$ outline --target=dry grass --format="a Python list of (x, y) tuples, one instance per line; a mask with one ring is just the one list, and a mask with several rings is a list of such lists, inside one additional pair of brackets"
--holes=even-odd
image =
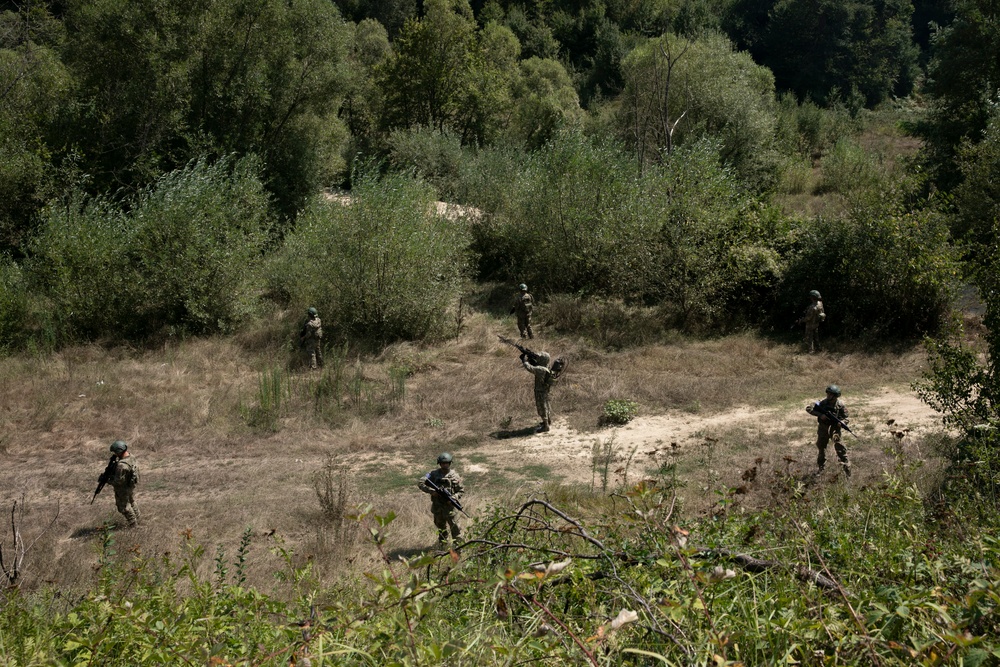
[[(457, 467), (469, 484), (468, 508), (473, 512), (495, 499), (544, 492), (546, 483), (562, 476), (556, 451), (553, 465), (530, 467), (522, 457), (524, 438), (498, 439), (536, 423), (530, 377), (521, 367), (514, 350), (497, 342), (496, 333), (511, 334), (514, 322), (473, 312), (467, 319), (462, 337), (436, 346), (400, 343), (374, 359), (349, 358), (343, 367), (365, 379), (379, 409), (363, 410), (346, 397), (335, 421), (317, 411), (314, 394), (322, 375), (290, 368), (288, 349), (261, 347), (261, 342), (283, 339), (271, 324), (264, 334), (173, 342), (154, 352), (79, 346), (48, 356), (0, 359), (0, 399), (6, 408), (0, 426), (0, 511), (25, 492), (32, 525), (43, 525), (59, 504), (60, 519), (36, 547), (24, 586), (50, 582), (69, 589), (93, 576), (102, 522), (117, 520), (109, 488), (90, 507), (89, 500), (113, 439), (126, 439), (143, 472), (138, 497), (144, 525), (137, 531), (116, 531), (121, 552), (135, 545), (145, 553), (180, 552), (187, 538), (234, 553), (247, 526), (258, 536), (251, 548), (249, 583), (269, 587), (276, 559), (263, 547), (277, 537), (314, 565), (319, 577), (347, 576), (372, 565), (374, 556), (358, 534), (334, 529), (324, 518), (314, 487), (314, 475), (331, 456), (344, 466), (357, 502), (370, 501), (379, 514), (396, 513), (389, 546), (395, 556), (430, 547), (435, 537), (426, 499), (416, 488), (417, 478), (434, 466), (435, 455), (444, 448), (459, 452)], [(924, 368), (923, 352), (804, 356), (792, 348), (744, 334), (710, 341), (682, 341), (608, 354), (579, 339), (546, 336), (543, 322), (533, 348), (570, 358), (569, 371), (552, 396), (557, 417), (585, 438), (600, 438), (596, 423), (607, 399), (634, 399), (644, 415), (681, 411), (694, 417), (754, 407), (799, 407), (833, 381), (855, 396), (886, 386), (904, 387)], [(690, 507), (711, 507), (695, 500), (709, 486), (734, 487), (763, 448), (809, 441), (808, 427), (799, 416), (785, 427), (786, 436), (740, 429), (717, 435), (716, 462), (702, 467), (707, 452), (686, 451), (677, 468), (690, 476), (685, 491)], [(276, 368), (287, 375), (291, 390), (274, 432), (251, 429), (244, 418), (246, 406), (256, 402), (261, 372)], [(410, 372), (401, 400), (383, 405), (378, 398), (392, 389), (391, 370), (405, 367)], [(716, 478), (695, 478), (701, 467), (716, 471)], [(636, 461), (636, 480), (651, 464)], [(782, 466), (776, 450), (769, 455), (773, 469)]]

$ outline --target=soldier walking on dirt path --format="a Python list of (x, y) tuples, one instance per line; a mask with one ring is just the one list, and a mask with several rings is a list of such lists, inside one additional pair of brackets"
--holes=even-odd
[(139, 479), (139, 473), (135, 457), (128, 451), (127, 444), (123, 441), (117, 440), (111, 445), (110, 450), (117, 458), (116, 464), (112, 469), (109, 465), (110, 479), (104, 480), (114, 488), (116, 508), (127, 520), (129, 527), (137, 527), (141, 515), (135, 503), (134, 492)]
[(532, 294), (528, 293), (526, 284), (523, 283), (519, 285), (519, 293), (515, 295), (513, 304), (510, 310), (510, 314), (516, 314), (518, 330), (522, 339), (524, 338), (533, 339), (533, 334), (531, 323), (531, 316), (533, 309), (533, 299)]
[(842, 428), (848, 424), (848, 414), (844, 403), (840, 400), (841, 390), (838, 385), (833, 384), (826, 387), (826, 398), (808, 405), (806, 411), (817, 418), (818, 424), (816, 445), (818, 450), (817, 462), (818, 473), (822, 473), (825, 467), (826, 457), (826, 447), (832, 438), (835, 450), (846, 477), (850, 478), (851, 470), (846, 447), (842, 441)]
[(818, 334), (819, 324), (825, 321), (826, 316), (820, 292), (816, 290), (811, 290), (809, 294), (811, 301), (810, 305), (804, 311), (803, 316), (796, 321), (796, 324), (805, 324), (805, 330), (804, 342), (806, 348), (810, 354), (820, 350)]
[(447, 452), (443, 452), (437, 457), (438, 469), (432, 471), (422, 478), (418, 485), (421, 491), (431, 495), (431, 510), (434, 522), (438, 532), (438, 543), (443, 546), (447, 542), (449, 529), (453, 540), (458, 540), (461, 534), (461, 529), (456, 520), (456, 507), (449, 499), (449, 495), (455, 502), (459, 501), (464, 493), (464, 488), (461, 477), (451, 467), (453, 456)]
[(525, 353), (520, 354), (520, 359), (524, 368), (534, 375), (534, 395), (537, 413), (542, 420), (541, 424), (535, 431), (540, 432), (549, 432), (551, 424), (551, 411), (549, 399), (550, 390), (557, 382), (565, 367), (565, 361), (561, 358), (557, 358), (552, 364), (552, 368), (548, 368), (550, 356), (546, 351), (537, 354), (537, 366), (530, 363)]
[(313, 370), (323, 366), (322, 341), (322, 324), (317, 311), (314, 307), (307, 308), (307, 318), (299, 334), (300, 343), (309, 361), (309, 368)]

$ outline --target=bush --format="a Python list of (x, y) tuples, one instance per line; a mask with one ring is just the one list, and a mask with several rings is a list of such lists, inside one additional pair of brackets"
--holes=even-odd
[(629, 423), (637, 415), (638, 409), (638, 405), (633, 401), (625, 399), (611, 399), (605, 403), (602, 414), (599, 421), (601, 425), (623, 425)]
[(259, 165), (252, 157), (239, 160), (224, 159), (210, 165), (203, 160), (166, 175), (122, 208), (105, 198), (88, 199), (77, 191), (64, 202), (53, 202), (44, 210), (40, 230), (30, 247), (29, 279), (48, 303), (61, 340), (88, 340), (103, 336), (132, 339), (144, 337), (164, 329), (200, 333), (231, 330), (253, 312), (258, 290), (255, 269), (272, 223), (267, 196), (258, 175)]
[(22, 271), (18, 265), (8, 259), (0, 257), (0, 353), (6, 352), (20, 345), (25, 330), (28, 307), (28, 300), (27, 291)]
[(869, 198), (856, 202), (845, 220), (820, 219), (803, 224), (792, 233), (796, 241), (778, 295), (776, 326), (786, 328), (805, 308), (808, 290), (817, 289), (822, 293), (827, 315), (826, 326), (831, 333), (846, 335), (864, 335), (871, 340), (909, 339), (937, 331), (949, 311), (957, 269), (956, 256), (948, 242), (948, 227), (943, 216), (930, 209), (907, 211), (894, 206), (885, 193), (873, 193)]
[(469, 267), (469, 233), (464, 220), (451, 220), (433, 213), (433, 190), (423, 182), (397, 173), (381, 179), (368, 172), (357, 179), (349, 206), (317, 198), (299, 217), (295, 231), (287, 236), (284, 246), (269, 267), (270, 290), (287, 295), (297, 312), (311, 305), (318, 307), (331, 333), (336, 329), (354, 340), (380, 345), (399, 339), (419, 339), (442, 335), (449, 306), (456, 302)]

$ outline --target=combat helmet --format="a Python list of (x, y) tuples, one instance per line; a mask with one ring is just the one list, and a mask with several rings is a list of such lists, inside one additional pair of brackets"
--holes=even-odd
[(809, 292), (809, 296), (817, 299), (821, 299), (822, 298), (820, 292), (817, 290), (812, 290)]
[(115, 454), (120, 456), (122, 454), (127, 450), (127, 444), (123, 441), (117, 440), (112, 443), (110, 447), (110, 451)]
[(551, 359), (550, 355), (546, 352), (539, 352), (536, 356), (539, 366), (548, 366)]
[(452, 463), (453, 459), (453, 455), (448, 452), (442, 452), (437, 458), (437, 463), (441, 464), (444, 463)]
[(831, 394), (839, 398), (842, 392), (838, 385), (834, 384), (830, 384), (826, 389), (826, 394)]
[(523, 283), (521, 283), (520, 285), (519, 283), (518, 289), (521, 291), (527, 291), (527, 285)]
[(318, 316), (318, 312), (316, 308), (314, 307), (310, 307), (306, 310), (308, 315), (313, 317)]

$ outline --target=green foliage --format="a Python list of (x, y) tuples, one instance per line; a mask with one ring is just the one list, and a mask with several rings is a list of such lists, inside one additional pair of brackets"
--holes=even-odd
[(0, 11), (0, 252), (10, 251), (22, 244), (31, 231), (32, 217), (43, 204), (51, 188), (51, 179), (55, 170), (51, 162), (51, 151), (48, 134), (60, 110), (69, 98), (70, 80), (57, 52), (63, 37), (62, 25), (42, 5), (27, 2), (17, 11)]
[(831, 150), (824, 155), (822, 162), (822, 179), (818, 189), (822, 192), (835, 192), (846, 195), (859, 190), (869, 190), (873, 191), (881, 185), (887, 185), (883, 176), (885, 170), (878, 157), (869, 153), (850, 138), (838, 139)]
[(5, 257), (0, 257), (0, 354), (17, 347), (23, 342), (27, 322), (28, 308), (28, 293), (23, 274), (19, 266)]
[(638, 409), (638, 404), (633, 401), (626, 399), (610, 399), (605, 403), (600, 420), (601, 423), (607, 425), (623, 425), (628, 423), (637, 415)]
[(339, 152), (345, 138), (335, 114), (345, 87), (342, 70), (348, 34), (334, 6), (324, 0), (253, 0), (249, 2), (165, 3), (152, 0), (87, 0), (70, 4), (65, 21), (68, 31), (65, 62), (76, 78), (76, 103), (67, 110), (67, 122), (61, 130), (65, 145), (79, 147), (85, 170), (93, 175), (96, 192), (119, 186), (140, 187), (202, 155), (257, 154), (263, 159), (267, 182), (283, 211), (290, 214), (333, 174), (344, 169)]
[(1000, 186), (995, 175), (1000, 172), (1000, 108), (993, 112), (988, 126), (977, 142), (970, 138), (965, 140), (958, 150), (957, 164), (962, 176), (962, 182), (954, 189), (954, 200), (956, 211), (953, 232), (956, 238), (964, 240), (973, 250), (977, 244), (989, 244), (995, 237), (995, 226), (1000, 217)]
[(330, 324), (323, 328), (340, 332), (351, 339), (377, 345), (400, 339), (418, 339), (442, 335), (448, 310), (456, 302), (469, 265), (467, 223), (435, 214), (433, 191), (424, 183), (402, 174), (391, 174), (382, 179), (368, 172), (356, 179), (349, 206), (317, 198), (300, 216), (295, 231), (287, 236), (285, 245), (272, 261), (269, 280), (272, 291), (291, 297), (297, 313), (314, 304)]
[(210, 166), (204, 160), (162, 177), (132, 201), (125, 212), (105, 198), (86, 199), (79, 191), (63, 202), (52, 202), (45, 211), (38, 236), (33, 241), (27, 270), (29, 282), (40, 292), (63, 341), (87, 340), (99, 337), (140, 338), (166, 329), (199, 333), (231, 330), (253, 312), (256, 296), (255, 264), (263, 249), (272, 221), (268, 208), (268, 198), (257, 175), (258, 165), (253, 159), (221, 160)]
[(433, 186), (441, 196), (446, 197), (453, 192), (465, 159), (460, 138), (449, 131), (441, 131), (419, 128), (394, 130), (389, 137), (389, 161), (392, 168), (398, 171), (415, 174)]
[(509, 132), (509, 136), (519, 144), (531, 149), (537, 149), (553, 138), (560, 129), (576, 127), (582, 118), (578, 97), (569, 75), (561, 63), (556, 60), (533, 57), (520, 62), (520, 76), (515, 84), (513, 94), (513, 109)]
[(893, 96), (905, 96), (913, 89), (917, 73), (917, 48), (913, 42), (911, 22), (914, 7), (909, 0), (878, 2), (874, 0), (768, 0), (764, 2), (739, 0), (729, 5), (724, 23), (729, 34), (740, 48), (748, 50), (757, 62), (773, 71), (778, 88), (795, 92), (799, 99), (811, 99), (827, 105), (843, 96), (856, 112), (862, 105), (873, 106)]
[(955, 18), (932, 38), (933, 57), (928, 69), (927, 92), (932, 98), (932, 109), (929, 119), (917, 127), (927, 141), (926, 162), (938, 185), (949, 190), (960, 182), (961, 175), (956, 158), (965, 141), (974, 144), (982, 141), (996, 105), (996, 81), (1000, 80), (1000, 64), (993, 56), (1000, 48), (1000, 36), (995, 29), (1000, 11), (1000, 4), (995, 0), (962, 0), (954, 4)]
[[(614, 495), (556, 490), (554, 500), (485, 508), (467, 533), (475, 540), (445, 554), (428, 551), (402, 559), (388, 550), (397, 516), (367, 508), (345, 515), (369, 534), (375, 558), (363, 584), (345, 580), (321, 589), (312, 570), (275, 538), (265, 566), (275, 568), (280, 590), (272, 597), (245, 584), (257, 545), (248, 529), (232, 559), (221, 544), (212, 559), (188, 537), (176, 556), (118, 552), (109, 532), (99, 553), (99, 581), (70, 603), (13, 595), (0, 610), (0, 644), (6, 658), (23, 665), (62, 661), (113, 664), (193, 662), (280, 664), (395, 665), (442, 664), (506, 665), (533, 662), (605, 666), (625, 664), (758, 664), (835, 662), (842, 665), (937, 666), (945, 654), (965, 664), (989, 664), (999, 658), (1000, 542), (994, 536), (996, 515), (983, 515), (976, 531), (942, 529), (912, 480), (923, 471), (902, 464), (879, 484), (845, 493), (837, 488), (804, 496), (795, 479), (777, 473), (769, 512), (743, 512), (736, 495), (726, 492), (711, 517), (684, 522), (674, 515), (677, 500), (672, 488), (645, 481)], [(594, 444), (595, 478), (622, 460), (612, 442)], [(318, 486), (339, 509), (337, 471), (329, 461)], [(955, 523), (972, 517), (950, 514)]]
[(779, 231), (776, 220), (739, 189), (737, 179), (720, 166), (717, 148), (704, 142), (674, 151), (664, 163), (638, 174), (634, 163), (619, 147), (607, 142), (591, 143), (577, 135), (562, 136), (531, 155), (511, 151), (483, 152), (466, 187), (470, 200), (488, 214), (474, 229), (482, 276), (512, 280), (521, 276), (544, 292), (595, 294), (631, 302), (659, 304), (666, 322), (690, 327), (738, 321), (754, 312), (762, 295), (781, 272), (780, 258), (771, 246)]
[(826, 328), (833, 335), (865, 336), (870, 340), (908, 339), (937, 331), (947, 314), (957, 277), (957, 257), (950, 245), (946, 218), (931, 209), (908, 211), (893, 204), (894, 195), (876, 191), (854, 201), (848, 217), (841, 219), (820, 219), (803, 223), (793, 232), (796, 241), (778, 296), (779, 322), (785, 326), (804, 309), (807, 291), (815, 288), (822, 293), (827, 313)]
[(690, 40), (668, 34), (654, 40), (649, 40), (631, 52), (622, 64), (626, 85), (621, 100), (618, 132), (633, 149), (640, 163), (662, 161), (674, 148), (709, 138), (718, 143), (721, 158), (744, 178), (758, 187), (765, 186), (776, 164), (772, 147), (775, 125), (773, 77), (766, 68), (756, 65), (747, 54), (736, 52), (726, 38), (715, 33)]

